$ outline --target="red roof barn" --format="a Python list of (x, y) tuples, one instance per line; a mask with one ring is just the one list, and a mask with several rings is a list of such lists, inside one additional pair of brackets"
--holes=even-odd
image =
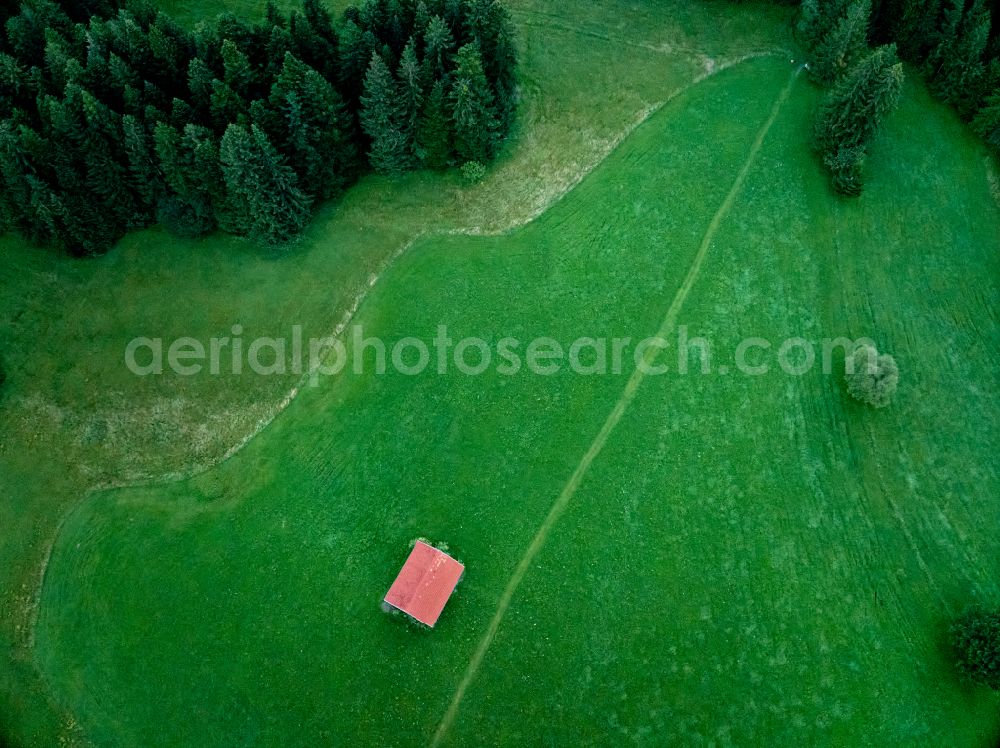
[(418, 540), (411, 553), (385, 598), (385, 602), (430, 627), (434, 626), (456, 586), (464, 571), (464, 566), (443, 552)]

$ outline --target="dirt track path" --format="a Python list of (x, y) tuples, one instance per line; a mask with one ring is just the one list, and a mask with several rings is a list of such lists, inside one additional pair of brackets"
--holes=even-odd
[[(643, 360), (645, 365), (637, 367), (604, 424), (551, 508), (519, 562), (505, 588), (489, 625), (467, 666), (466, 670), (433, 737), (431, 745), (436, 747), (443, 741), (455, 720), (466, 692), (474, 680), (518, 589), (553, 528), (561, 517), (589, 470), (592, 463), (601, 452), (633, 400), (659, 352), (657, 348), (647, 348)], [(698, 251), (655, 336), (666, 340), (674, 329), (679, 313), (699, 276), (704, 261), (721, 224), (732, 208), (752, 168), (770, 130), (791, 93), (802, 69), (798, 67), (777, 98), (768, 118), (761, 127), (749, 151), (748, 156), (725, 198), (713, 217), (701, 241)]]

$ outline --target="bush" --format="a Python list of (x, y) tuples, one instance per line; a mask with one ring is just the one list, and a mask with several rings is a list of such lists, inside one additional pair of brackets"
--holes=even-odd
[(483, 180), (486, 175), (486, 167), (481, 163), (477, 161), (468, 161), (462, 166), (461, 171), (464, 180), (469, 184), (475, 184)]
[(989, 612), (981, 610), (973, 610), (954, 623), (951, 628), (952, 643), (956, 651), (958, 668), (975, 682), (989, 687), (994, 690), (1000, 690), (1000, 610)]
[(845, 361), (845, 375), (848, 391), (855, 399), (877, 408), (882, 408), (889, 405), (898, 385), (899, 377), (898, 367), (893, 357), (885, 354), (880, 355), (874, 347), (869, 345), (861, 345)]
[(863, 192), (864, 167), (866, 156), (864, 149), (859, 147), (842, 148), (833, 153), (827, 154), (823, 160), (831, 176), (833, 187), (840, 194), (847, 196), (858, 196)]

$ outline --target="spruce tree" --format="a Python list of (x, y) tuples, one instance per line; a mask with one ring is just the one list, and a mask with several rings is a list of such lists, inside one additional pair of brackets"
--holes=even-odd
[(189, 101), (198, 113), (200, 118), (205, 118), (211, 109), (214, 75), (210, 69), (200, 57), (194, 57), (190, 62), (188, 68), (188, 87), (190, 94)]
[(796, 28), (800, 40), (807, 49), (812, 51), (833, 31), (838, 23), (846, 14), (850, 0), (802, 0)]
[(312, 29), (329, 43), (335, 44), (337, 39), (331, 16), (319, 0), (304, 0), (304, 4), (303, 8), (305, 17)]
[(286, 23), (286, 19), (281, 11), (277, 6), (274, 0), (267, 0), (265, 8), (265, 23), (267, 27), (272, 29), (285, 27)]
[(87, 171), (87, 184), (90, 191), (102, 204), (108, 221), (115, 220), (119, 226), (131, 228), (144, 225), (147, 218), (138, 206), (130, 188), (127, 167), (117, 159), (126, 160), (121, 146), (122, 142), (121, 118), (88, 92), (80, 90), (80, 95), (87, 125), (87, 136), (83, 144), (84, 155)]
[(902, 65), (898, 59), (894, 45), (887, 45), (876, 49), (843, 77), (829, 93), (820, 108), (814, 130), (814, 146), (833, 173), (835, 185), (858, 184), (857, 189), (851, 189), (848, 194), (857, 194), (860, 188), (861, 172), (865, 150), (885, 119), (895, 108), (900, 97), (904, 75)]
[(431, 19), (431, 15), (425, 0), (419, 0), (416, 6), (414, 14), (414, 20), (412, 25), (413, 35), (417, 42), (418, 47), (418, 51), (422, 53), (425, 48), (424, 45), (425, 34)]
[(981, 0), (976, 0), (966, 12), (963, 0), (951, 0), (953, 4), (947, 11), (939, 42), (929, 56), (927, 66), (932, 91), (942, 100), (956, 107), (961, 115), (967, 118), (971, 116), (977, 103), (976, 98), (977, 87), (987, 73), (985, 53), (989, 39), (991, 21), (990, 14), (984, 7)]
[(900, 55), (906, 59), (916, 61), (923, 60), (931, 46), (935, 43), (937, 37), (942, 6), (942, 0), (891, 0), (882, 14), (888, 19), (889, 36), (897, 43)]
[(241, 125), (231, 125), (223, 136), (220, 152), (228, 197), (238, 226), (252, 239), (269, 244), (279, 244), (290, 240), (300, 233), (308, 219), (310, 204), (308, 197), (299, 189), (297, 177), (292, 169), (285, 163), (262, 130), (253, 125), (249, 131)]
[(371, 140), (369, 159), (372, 166), (378, 173), (391, 174), (406, 170), (412, 161), (403, 130), (402, 115), (396, 82), (388, 67), (379, 54), (374, 53), (365, 80), (361, 104), (360, 120), (364, 131)]
[(973, 122), (973, 129), (996, 151), (1000, 152), (1000, 87), (992, 96), (988, 98), (984, 107), (980, 109)]
[(871, 15), (871, 0), (852, 0), (843, 17), (836, 21), (832, 29), (819, 40), (813, 49), (810, 67), (810, 73), (814, 80), (825, 85), (833, 83), (861, 58), (868, 51), (867, 38)]
[(159, 220), (173, 233), (187, 237), (200, 237), (214, 230), (217, 224), (216, 213), (211, 194), (207, 194), (203, 182), (205, 177), (196, 173), (193, 149), (198, 145), (199, 136), (197, 132), (183, 134), (174, 126), (161, 122), (156, 127), (154, 134), (155, 148), (165, 182), (170, 187), (169, 192), (160, 199), (158, 210)]
[(451, 124), (444, 82), (438, 79), (433, 85), (425, 102), (419, 125), (418, 140), (418, 147), (425, 165), (432, 169), (442, 169), (447, 168), (451, 154)]
[(247, 110), (247, 105), (244, 99), (225, 82), (215, 79), (212, 83), (212, 93), (210, 105), (211, 115), (211, 120), (215, 128), (220, 132), (224, 131), (229, 124), (238, 122), (240, 118)]
[(455, 48), (455, 40), (451, 30), (440, 16), (433, 16), (425, 32), (425, 52), (424, 57), (425, 79), (429, 81), (446, 80)]
[(148, 35), (151, 53), (156, 65), (157, 71), (163, 80), (177, 83), (186, 67), (189, 56), (189, 52), (177, 37), (183, 35), (165, 14), (160, 13), (155, 24), (149, 28)]
[(371, 32), (362, 29), (353, 20), (347, 20), (341, 28), (339, 55), (339, 78), (336, 82), (344, 96), (352, 106), (356, 105), (363, 91), (363, 83), (373, 55), (379, 46), (377, 40)]
[[(126, 227), (146, 224), (155, 212), (171, 230), (196, 236), (221, 227), (272, 239), (293, 234), (310, 199), (336, 196), (357, 174), (358, 151), (365, 151), (376, 170), (393, 173), (421, 163), (440, 169), (459, 160), (486, 161), (494, 155), (516, 107), (516, 80), (512, 24), (497, 0), (368, 0), (359, 8), (348, 8), (336, 27), (321, 0), (304, 0), (303, 10), (287, 17), (269, 2), (266, 24), (251, 25), (228, 13), (189, 32), (142, 0), (106, 18), (88, 17), (89, 8), (117, 5), (119, 0), (82, 0), (63, 9), (50, 0), (23, 0), (21, 12), (9, 18), (6, 43), (0, 43), (0, 224), (81, 255), (108, 247)], [(231, 130), (229, 156), (245, 148), (256, 179), (268, 173), (279, 197), (269, 203), (264, 194), (238, 199), (236, 163), (222, 170), (220, 138)], [(994, 83), (983, 76), (974, 91), (979, 106)], [(270, 228), (254, 222), (257, 214), (269, 216)]]
[(272, 124), (271, 131), (278, 135), (277, 143), (288, 157), (301, 179), (301, 186), (310, 193), (324, 199), (334, 196), (344, 188), (355, 171), (356, 152), (352, 141), (351, 122), (345, 105), (332, 85), (315, 70), (288, 52), (280, 75), (272, 87), (269, 103), (271, 111), (280, 114)]
[(143, 209), (150, 220), (162, 190), (162, 179), (156, 161), (151, 139), (143, 123), (135, 115), (127, 114), (122, 117), (123, 146), (127, 156), (132, 189), (140, 199)]
[(484, 72), (478, 47), (475, 43), (469, 43), (457, 52), (453, 87), (450, 96), (454, 126), (455, 150), (461, 162), (476, 161), (484, 163), (493, 159), (499, 144), (498, 132), (499, 128), (495, 113), (493, 97)]
[(416, 45), (415, 39), (411, 38), (404, 50), (402, 55), (398, 74), (401, 114), (402, 131), (406, 140), (406, 147), (415, 161), (421, 160), (420, 149), (418, 143), (418, 135), (419, 125), (424, 99), (424, 86), (420, 64), (417, 58)]
[(9, 226), (25, 233), (32, 233), (30, 215), (25, 211), (31, 200), (31, 187), (26, 177), (33, 172), (22, 138), (21, 129), (11, 120), (3, 120), (0, 124), (0, 199), (6, 204), (7, 221)]
[(473, 40), (478, 44), (486, 77), (494, 86), (498, 118), (505, 130), (513, 118), (516, 102), (516, 53), (513, 24), (507, 9), (497, 0), (469, 0), (467, 24)]
[(222, 45), (221, 52), (224, 69), (224, 82), (241, 97), (252, 98), (256, 78), (255, 73), (248, 57), (233, 41), (226, 39)]

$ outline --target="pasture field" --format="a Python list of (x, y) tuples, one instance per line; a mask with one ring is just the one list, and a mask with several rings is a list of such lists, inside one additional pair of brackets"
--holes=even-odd
[[(721, 3), (602, 6), (512, 2), (524, 49), (525, 112), (520, 138), (487, 183), (469, 190), (452, 175), (367, 180), (318, 218), (299, 249), (275, 258), (228, 238), (184, 245), (155, 230), (132, 235), (105, 259), (75, 263), (4, 240), (3, 341), (16, 363), (0, 415), (1, 639), (12, 667), (2, 669), (0, 723), (26, 744), (169, 745), (580, 743), (992, 745), (1000, 732), (997, 698), (956, 678), (943, 637), (948, 620), (970, 602), (1000, 601), (998, 290), (1000, 220), (983, 147), (914, 81), (872, 155), (870, 188), (857, 202), (834, 199), (806, 143), (816, 92), (789, 60), (786, 16), (748, 22), (749, 10)], [(744, 338), (871, 336), (898, 359), (904, 376), (895, 406), (876, 413), (851, 402), (837, 376), (737, 375), (598, 376), (341, 374), (286, 400), (298, 377), (134, 378), (121, 365), (125, 341), (139, 334), (209, 338), (240, 322), (250, 335), (327, 334), (358, 300), (353, 322), (389, 342), (412, 335), (430, 341), (443, 323), (454, 337), (643, 337), (680, 328), (710, 340), (721, 364)], [(410, 629), (377, 605), (417, 535), (446, 540), (469, 571), (434, 632)]]

